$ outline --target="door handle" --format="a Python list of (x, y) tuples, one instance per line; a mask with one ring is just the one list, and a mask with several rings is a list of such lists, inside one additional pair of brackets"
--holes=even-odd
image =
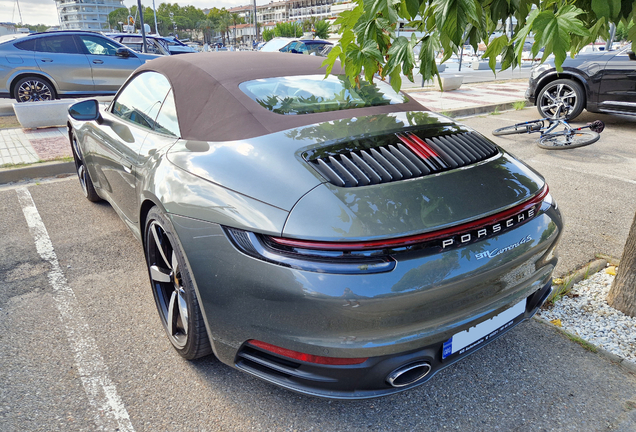
[(39, 59), (43, 62), (53, 62), (53, 59), (45, 58), (41, 59)]
[(94, 62), (92, 63), (97, 64), (101, 64), (105, 63), (101, 60), (96, 60), (98, 59), (92, 61)]
[(123, 165), (123, 167), (124, 171), (128, 173), (129, 174), (133, 173), (132, 172), (132, 166)]

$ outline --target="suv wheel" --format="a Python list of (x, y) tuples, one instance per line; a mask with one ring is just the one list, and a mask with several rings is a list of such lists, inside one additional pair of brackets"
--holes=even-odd
[(574, 81), (569, 79), (561, 79), (548, 83), (541, 91), (537, 99), (537, 108), (541, 116), (552, 118), (557, 117), (562, 118), (573, 119), (581, 113), (584, 107), (585, 101), (585, 94), (581, 85)]
[(14, 88), (14, 97), (17, 102), (26, 102), (37, 101), (52, 100), (56, 98), (55, 90), (49, 81), (43, 78), (35, 76), (27, 76), (27, 77), (20, 79), (16, 84)]

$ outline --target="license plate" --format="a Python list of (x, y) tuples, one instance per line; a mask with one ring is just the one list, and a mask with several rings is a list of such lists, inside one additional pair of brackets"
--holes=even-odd
[(490, 340), (513, 325), (521, 315), (525, 312), (526, 306), (526, 301), (525, 299), (512, 307), (489, 319), (475, 326), (454, 335), (447, 341), (443, 345), (442, 359), (446, 359), (455, 354), (460, 355)]

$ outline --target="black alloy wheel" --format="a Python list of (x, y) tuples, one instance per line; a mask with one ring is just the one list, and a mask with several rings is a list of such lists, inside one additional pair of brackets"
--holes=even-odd
[(574, 119), (581, 113), (584, 107), (585, 99), (584, 91), (580, 84), (570, 79), (560, 79), (549, 83), (542, 89), (537, 98), (537, 108), (541, 117)]
[(179, 354), (186, 359), (194, 359), (210, 354), (212, 350), (194, 288), (193, 283), (182, 252), (179, 248), (172, 226), (166, 216), (161, 213), (157, 207), (153, 207), (148, 214), (145, 231), (145, 250), (149, 274), (156, 305), (164, 328), (170, 341)]
[(16, 84), (14, 90), (14, 97), (17, 102), (28, 102), (54, 100), (56, 97), (55, 90), (49, 81), (43, 78), (34, 76), (29, 76), (19, 80)]
[(85, 164), (81, 157), (81, 153), (75, 133), (71, 133), (71, 137), (73, 156), (80, 184), (85, 197), (92, 202), (99, 202), (101, 199), (95, 189)]

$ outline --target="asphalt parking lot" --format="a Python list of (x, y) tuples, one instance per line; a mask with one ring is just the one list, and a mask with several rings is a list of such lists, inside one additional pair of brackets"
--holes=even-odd
[[(353, 402), (329, 401), (298, 395), (273, 386), (224, 365), (210, 357), (193, 362), (184, 361), (174, 352), (162, 329), (149, 286), (141, 247), (108, 204), (92, 204), (83, 198), (77, 179), (71, 178), (0, 188), (0, 279), (0, 431), (89, 431), (100, 430), (175, 431), (187, 430), (208, 431), (360, 431), (364, 430), (561, 431), (636, 430), (636, 378), (621, 368), (572, 342), (550, 327), (535, 321), (524, 323), (469, 358), (442, 371), (424, 385), (404, 393), (380, 399)], [(529, 136), (491, 138), (545, 175), (565, 217), (567, 227), (560, 246), (561, 262), (556, 272), (564, 273), (593, 258), (595, 251), (620, 255), (636, 208), (636, 149), (631, 138), (636, 130), (636, 119), (583, 114), (581, 122), (600, 118), (609, 124), (600, 141), (587, 147), (561, 152), (540, 150)], [(461, 120), (490, 137), (489, 130), (507, 124), (536, 117), (536, 111), (529, 109)]]

